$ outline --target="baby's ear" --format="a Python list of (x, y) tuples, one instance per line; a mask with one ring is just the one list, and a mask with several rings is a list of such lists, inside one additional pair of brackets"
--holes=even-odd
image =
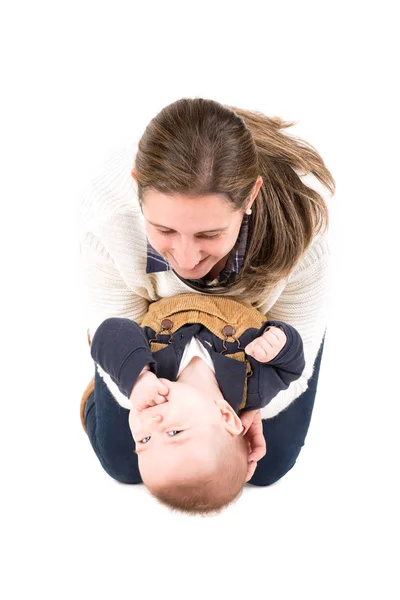
[(215, 404), (221, 409), (223, 409), (227, 407), (231, 408), (228, 402), (223, 398), (222, 393), (220, 396), (215, 399)]
[(242, 433), (243, 429), (242, 423), (239, 417), (234, 410), (227, 401), (221, 399), (216, 402), (220, 410), (221, 415), (225, 422), (225, 429), (233, 435), (239, 435)]

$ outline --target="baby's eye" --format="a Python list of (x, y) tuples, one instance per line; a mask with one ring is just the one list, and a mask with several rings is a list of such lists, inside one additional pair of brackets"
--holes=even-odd
[(148, 441), (149, 439), (150, 441), (151, 436), (148, 436), (146, 437), (141, 440), (138, 441), (141, 443), (147, 443)]
[[(181, 433), (182, 430), (172, 430), (168, 432), (167, 431), (167, 435), (171, 436), (169, 437), (174, 437), (180, 433)], [(139, 439), (139, 443), (144, 443), (142, 444), (148, 443), (148, 442), (151, 438), (151, 436), (146, 436), (146, 437), (140, 440)]]

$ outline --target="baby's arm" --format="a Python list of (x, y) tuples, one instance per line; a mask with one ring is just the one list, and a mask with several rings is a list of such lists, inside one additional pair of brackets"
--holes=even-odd
[(95, 332), (91, 345), (91, 355), (94, 361), (107, 373), (125, 396), (129, 398), (137, 379), (147, 364), (154, 368), (155, 363), (149, 347), (148, 341), (141, 327), (131, 319), (111, 317), (102, 322)]
[[(255, 339), (248, 344), (245, 349), (246, 353), (259, 363), (259, 374), (258, 393), (261, 399), (263, 407), (282, 390), (287, 389), (291, 383), (300, 377), (304, 369), (305, 363), (302, 340), (297, 330), (290, 325), (281, 321), (267, 321), (256, 334)], [(253, 387), (250, 377), (249, 388)]]

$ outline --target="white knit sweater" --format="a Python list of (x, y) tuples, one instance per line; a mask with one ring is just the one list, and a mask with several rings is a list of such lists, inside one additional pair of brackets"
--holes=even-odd
[[(120, 150), (105, 166), (100, 176), (94, 179), (81, 204), (80, 223), (82, 227), (80, 245), (82, 285), (85, 291), (87, 324), (91, 340), (98, 325), (108, 317), (122, 317), (139, 320), (146, 311), (149, 303), (159, 299), (193, 291), (170, 271), (146, 274), (147, 248), (144, 221), (138, 204), (136, 183), (131, 175), (136, 149), (132, 146)], [(305, 356), (305, 368), (301, 377), (290, 385), (288, 389), (280, 392), (262, 411), (262, 418), (271, 418), (283, 410), (307, 388), (307, 382), (312, 374), (314, 363), (326, 326), (328, 275), (327, 271), (329, 252), (326, 236), (317, 236), (288, 279), (277, 286), (259, 309), (270, 318), (287, 322), (298, 330), (303, 340)], [(130, 403), (106, 373), (98, 366), (98, 370), (114, 397), (121, 406), (130, 408)]]

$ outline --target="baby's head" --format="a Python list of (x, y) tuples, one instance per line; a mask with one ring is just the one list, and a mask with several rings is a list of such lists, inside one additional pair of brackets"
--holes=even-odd
[(194, 384), (178, 382), (168, 382), (169, 392), (164, 403), (138, 412), (133, 405), (129, 418), (130, 427), (136, 444), (140, 471), (143, 481), (150, 491), (157, 499), (171, 508), (190, 513), (217, 513), (239, 497), (248, 476), (248, 444), (242, 434), (242, 424), (239, 417), (218, 390), (206, 395)]

